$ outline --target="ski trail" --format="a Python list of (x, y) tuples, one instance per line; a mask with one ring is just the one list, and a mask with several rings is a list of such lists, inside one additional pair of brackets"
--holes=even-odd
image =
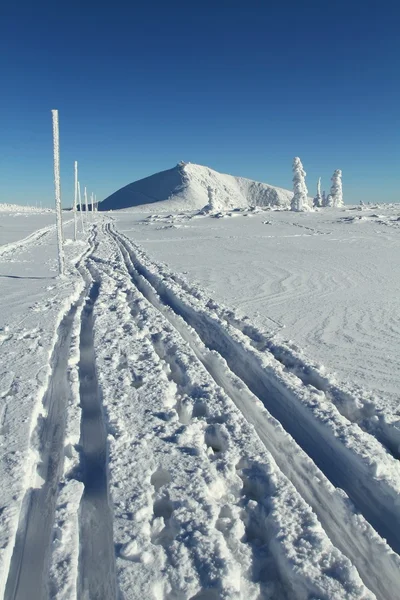
[[(362, 391), (350, 388), (345, 390), (343, 385), (338, 385), (329, 374), (325, 374), (313, 363), (304, 359), (300, 353), (284, 342), (279, 342), (269, 333), (263, 331), (236, 316), (234, 312), (215, 302), (195, 285), (191, 284), (181, 276), (162, 267), (162, 271), (185, 292), (192, 298), (200, 301), (207, 307), (215, 311), (219, 318), (247, 337), (251, 345), (260, 352), (270, 352), (278, 362), (282, 364), (287, 373), (291, 373), (301, 380), (305, 386), (310, 386), (322, 392), (325, 396), (349, 422), (355, 424), (368, 434), (374, 436), (384, 449), (396, 459), (400, 459), (400, 431), (396, 424), (388, 423), (368, 398)], [(277, 326), (284, 328), (283, 324), (267, 316)], [(154, 261), (148, 261), (156, 268), (161, 269)]]
[[(180, 423), (185, 424), (189, 435), (193, 412), (205, 410), (200, 401), (196, 409), (190, 405), (189, 397), (194, 389), (200, 390), (202, 378), (195, 366), (195, 373), (187, 355), (188, 350), (177, 345), (174, 337), (175, 329), (171, 331), (166, 330), (160, 312), (153, 322), (151, 331), (146, 337), (157, 359), (154, 364), (155, 369), (160, 363), (169, 381), (173, 381), (176, 387), (173, 402), (169, 410), (176, 412)], [(247, 538), (242, 544), (249, 547), (251, 552), (256, 553), (257, 544), (263, 536), (255, 532), (252, 539), (249, 532), (252, 526), (257, 527), (253, 522), (256, 518), (247, 507), (252, 495), (244, 483), (244, 494), (240, 494), (232, 487), (230, 491), (241, 511), (240, 520), (246, 524)], [(254, 569), (269, 571), (268, 586), (274, 586), (274, 599), (286, 600), (285, 584), (273, 561), (271, 549), (261, 558), (254, 559)], [(197, 565), (204, 588), (205, 595), (211, 584), (209, 577), (213, 570), (213, 562), (218, 561), (222, 572), (226, 556), (219, 543), (214, 546), (211, 560), (200, 553), (194, 552), (194, 561)], [(174, 538), (174, 529), (167, 517), (164, 530), (153, 536), (153, 543), (162, 545), (171, 563), (174, 563), (174, 550), (170, 545)], [(208, 446), (213, 449), (212, 457), (224, 449), (224, 444), (218, 439), (216, 422), (221, 418), (211, 415), (206, 418), (208, 437), (206, 432), (205, 440)], [(238, 552), (238, 543), (231, 544), (228, 536), (225, 532), (225, 543), (235, 563), (235, 569), (245, 578), (245, 568), (241, 563), (245, 557)], [(147, 321), (138, 319), (138, 308), (135, 300), (128, 293), (127, 302), (130, 309), (132, 318), (139, 330), (148, 326)], [(156, 493), (170, 478), (167, 471), (158, 470), (153, 473), (152, 480)], [(269, 494), (268, 486), (262, 479), (259, 483), (258, 494), (261, 514), (267, 501)], [(154, 503), (156, 515), (169, 507), (167, 502), (162, 496)], [(203, 465), (196, 476), (192, 473), (191, 478), (197, 477), (199, 490), (202, 483), (201, 476), (210, 477), (207, 467)], [(186, 534), (186, 544), (190, 549), (193, 532)], [(237, 465), (236, 472), (245, 479), (244, 469)], [(221, 474), (220, 478), (222, 486), (230, 487)], [(216, 528), (223, 532), (223, 526), (217, 519)], [(235, 584), (224, 581), (228, 589)], [(172, 593), (179, 597), (179, 590), (175, 589)], [(260, 584), (262, 589), (266, 584), (261, 580)], [(139, 379), (137, 385), (142, 386)], [(216, 590), (216, 598), (220, 596)]]
[(99, 294), (100, 283), (94, 280), (81, 317), (80, 355), (79, 370), (81, 411), (81, 467), (84, 490), (80, 507), (80, 569), (78, 581), (78, 597), (83, 600), (101, 599), (114, 600), (117, 596), (116, 588), (115, 559), (113, 537), (113, 519), (108, 499), (107, 448), (107, 436), (97, 378), (93, 342), (93, 308)]
[(51, 363), (52, 371), (48, 387), (43, 400), (44, 408), (48, 411), (39, 434), (40, 444), (40, 464), (37, 471), (43, 482), (41, 486), (27, 491), (24, 500), (4, 596), (5, 600), (42, 600), (46, 594), (48, 565), (51, 539), (59, 481), (63, 466), (64, 452), (63, 442), (66, 422), (65, 406), (69, 393), (69, 385), (67, 371), (72, 325), (79, 301), (77, 301), (63, 318), (59, 326)]
[[(213, 310), (223, 322), (224, 321), (246, 337), (253, 348), (260, 354), (267, 353), (273, 356), (275, 360), (283, 366), (286, 373), (292, 374), (311, 390), (317, 390), (323, 394), (324, 398), (334, 405), (337, 410), (349, 423), (357, 426), (361, 430), (374, 438), (381, 445), (382, 449), (396, 459), (400, 458), (400, 432), (395, 424), (387, 423), (372, 404), (365, 399), (365, 394), (352, 390), (342, 389), (331, 377), (320, 372), (316, 366), (303, 360), (300, 354), (285, 344), (277, 343), (268, 335), (236, 317), (233, 312), (222, 307), (206, 297), (204, 293), (190, 285), (182, 278), (173, 273), (169, 273), (162, 269), (162, 279), (169, 279), (178, 284), (181, 289), (189, 294), (191, 299), (201, 302), (205, 308)], [(138, 265), (139, 270), (154, 285), (155, 275), (145, 267)], [(161, 269), (156, 264), (150, 261), (151, 268)]]
[[(130, 278), (121, 253), (114, 250), (111, 264), (96, 260), (102, 285), (99, 303), (96, 307), (96, 355), (102, 367), (100, 377), (105, 390), (104, 401), (114, 428), (110, 466), (111, 494), (114, 499), (118, 569), (122, 594), (128, 597), (152, 597), (146, 586), (157, 580), (160, 568), (171, 577), (172, 592), (167, 586), (157, 592), (159, 598), (192, 598), (195, 591), (183, 594), (187, 581), (198, 582), (206, 595), (212, 579), (216, 598), (238, 598), (234, 588), (240, 584), (241, 595), (253, 598), (309, 597), (340, 598), (370, 598), (375, 597), (365, 589), (350, 562), (329, 541), (310, 509), (256, 438), (253, 428), (234, 407), (231, 398), (210, 378), (210, 374), (190, 346), (182, 340), (182, 331), (191, 332), (198, 351), (211, 358), (217, 356), (205, 348), (196, 334), (175, 315), (180, 330), (167, 321), (165, 314), (148, 301)], [(153, 520), (150, 510), (143, 508), (143, 494), (150, 483), (154, 484), (156, 493), (162, 487), (161, 497), (155, 499)], [(183, 546), (188, 548), (195, 570), (194, 579), (175, 559), (185, 553)], [(218, 582), (201, 549), (203, 541), (210, 550), (215, 539), (217, 546), (211, 553), (212, 563), (219, 562)], [(306, 558), (301, 549), (303, 539), (309, 539), (309, 527), (320, 533), (319, 542), (314, 539)], [(141, 453), (150, 449), (153, 465), (146, 474), (146, 463), (137, 471), (136, 462), (141, 465)], [(199, 508), (209, 516), (194, 528), (191, 513)], [(161, 543), (172, 564), (163, 566), (156, 556)], [(129, 432), (141, 433), (130, 442), (135, 449), (127, 465)], [(251, 586), (258, 583), (267, 587), (255, 596), (246, 587), (246, 581)], [(168, 508), (164, 529), (160, 532), (158, 516)], [(229, 533), (234, 523), (244, 534), (233, 539)], [(240, 396), (245, 393), (244, 385), (235, 378), (233, 384)], [(128, 586), (136, 578), (140, 587), (136, 592)], [(174, 445), (180, 454), (178, 475)], [(315, 567), (320, 573), (314, 581), (312, 572)], [(326, 564), (331, 564), (332, 573), (326, 572)], [(227, 370), (220, 360), (218, 370)], [(240, 569), (231, 560), (239, 559)], [(270, 477), (272, 473), (275, 482), (272, 487)], [(273, 581), (278, 584), (272, 594)], [(348, 586), (348, 577), (355, 583)], [(190, 496), (185, 499), (184, 488)], [(204, 495), (204, 483), (208, 492)]]
[[(36, 487), (27, 489), (21, 507), (18, 526), (3, 600), (40, 600), (48, 596), (49, 588), (48, 574), (51, 557), (51, 544), (58, 493), (58, 484), (63, 471), (64, 457), (64, 441), (66, 426), (66, 406), (70, 392), (70, 383), (68, 377), (68, 363), (75, 316), (85, 297), (85, 288), (63, 317), (57, 329), (54, 345), (50, 361), (51, 371), (46, 391), (42, 400), (45, 416), (39, 416), (35, 431), (32, 435), (31, 447), (33, 452), (38, 452), (39, 462), (37, 466)], [(94, 240), (96, 234), (91, 234), (88, 247), (75, 266), (79, 271), (83, 262), (96, 246)]]
[(300, 379), (305, 386), (311, 386), (320, 391), (330, 400), (347, 420), (355, 424), (368, 434), (373, 435), (382, 446), (396, 459), (400, 459), (400, 434), (399, 430), (382, 421), (371, 403), (366, 406), (360, 405), (352, 394), (329, 381), (328, 377), (321, 375), (312, 364), (307, 364), (289, 348), (279, 344), (259, 333), (255, 327), (241, 323), (238, 319), (231, 316), (221, 315), (224, 320), (234, 327), (250, 340), (251, 345), (260, 352), (269, 351), (277, 361), (281, 363), (287, 372), (293, 374)]
[[(246, 399), (244, 387), (254, 394), (291, 435), (333, 484), (344, 489), (369, 522), (397, 549), (400, 545), (397, 527), (393, 528), (394, 516), (396, 509), (390, 502), (373, 493), (359, 472), (359, 467), (347, 453), (347, 449), (339, 444), (337, 439), (332, 439), (298, 407), (290, 389), (285, 389), (281, 381), (250, 359), (230, 336), (212, 317), (208, 319), (178, 298), (139, 263), (128, 243), (116, 231), (108, 231), (119, 247), (133, 282), (147, 299), (167, 318), (190, 345), (217, 383), (226, 390), (249, 422), (253, 424), (259, 436), (284, 472), (315, 511), (334, 544), (356, 565), (365, 583), (380, 598), (388, 598), (398, 583), (398, 561), (396, 556), (382, 551), (384, 543), (366, 535), (362, 528), (349, 523), (351, 510), (339, 493), (334, 497), (332, 491), (320, 484), (321, 472), (316, 469), (312, 472), (308, 464), (305, 469), (298, 455), (276, 427), (272, 427), (254, 400)], [(196, 344), (194, 333), (183, 326), (182, 318), (199, 336), (212, 353), (206, 355)], [(225, 375), (220, 363), (221, 356), (239, 379), (239, 385)], [(388, 518), (387, 509), (393, 511)], [(374, 568), (373, 561), (380, 565)], [(220, 357), (215, 357), (216, 351)]]

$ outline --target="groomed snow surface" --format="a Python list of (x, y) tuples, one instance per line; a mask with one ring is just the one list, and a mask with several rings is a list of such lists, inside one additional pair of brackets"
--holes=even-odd
[(119, 212), (85, 215), (86, 234), (73, 243), (71, 215), (63, 215), (67, 274), (57, 278), (56, 231), (48, 214), (19, 214), (3, 211), (1, 232), (13, 229), (0, 245), (0, 596), (7, 600), (140, 599), (168, 600), (267, 599), (396, 599), (400, 588), (400, 436), (398, 404), (400, 346), (398, 320), (400, 212), (397, 206), (329, 209), (307, 214), (245, 206), (230, 210), (162, 213)]

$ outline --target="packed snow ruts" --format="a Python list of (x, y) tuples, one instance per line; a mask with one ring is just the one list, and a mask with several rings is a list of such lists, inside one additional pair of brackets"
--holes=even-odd
[[(101, 397), (98, 387), (93, 342), (93, 308), (99, 294), (100, 282), (93, 278), (81, 319), (79, 375), (81, 416), (80, 463), (77, 468), (78, 476), (84, 485), (79, 511), (80, 530), (79, 535), (80, 542), (78, 587), (78, 598), (106, 598), (110, 600), (116, 597), (116, 588), (112, 516), (109, 506), (108, 498), (107, 435), (104, 421)], [(87, 267), (92, 276), (92, 270), (89, 263)]]
[[(317, 366), (304, 359), (300, 349), (269, 336), (211, 299), (199, 288), (150, 260), (145, 252), (108, 225), (99, 231), (83, 274), (93, 293), (83, 309), (86, 294), (82, 294), (68, 333), (71, 339), (64, 352), (65, 374), (77, 376), (77, 342), (91, 375), (87, 381), (83, 364), (80, 382), (95, 402), (99, 427), (104, 428), (98, 465), (102, 473), (103, 514), (108, 522), (107, 533), (100, 538), (84, 533), (83, 546), (96, 542), (98, 551), (108, 556), (99, 578), (114, 590), (114, 548), (116, 552), (117, 585), (125, 598), (185, 598), (278, 598), (394, 598), (398, 589), (399, 558), (382, 539), (391, 525), (390, 545), (398, 551), (397, 507), (398, 487), (398, 464), (388, 452), (396, 456), (397, 433), (389, 425), (385, 428), (367, 406), (365, 412), (353, 390), (339, 385)], [(82, 547), (78, 558), (78, 528), (82, 526), (82, 510), (77, 513), (84, 489), (81, 474), (86, 452), (80, 448), (75, 426), (80, 416), (78, 382), (69, 380), (74, 397), (67, 406), (73, 422), (60, 431), (57, 447), (65, 451), (64, 474), (59, 460), (59, 494), (52, 494), (47, 513), (55, 511), (53, 545), (41, 545), (51, 570), (50, 593), (59, 600), (79, 596), (83, 573)], [(48, 585), (47, 575), (38, 569), (38, 593)], [(88, 335), (76, 337), (78, 316)], [(365, 489), (365, 500), (354, 492), (358, 484)], [(50, 476), (36, 492), (52, 485)], [(283, 412), (273, 412), (277, 403), (284, 404)], [(332, 450), (331, 464), (323, 455)], [(93, 595), (97, 581), (87, 591)], [(92, 556), (84, 568), (91, 569)], [(260, 400), (277, 418), (271, 417)]]
[[(307, 413), (304, 430), (308, 428), (311, 423), (314, 427), (314, 435), (323, 435), (320, 439), (320, 445), (316, 444), (311, 438), (305, 439), (304, 434), (300, 432), (303, 437), (301, 440), (314, 458), (316, 462), (325, 468), (332, 479), (336, 484), (338, 474), (334, 471), (343, 470), (343, 464), (346, 464), (346, 469), (353, 468), (353, 476), (360, 480), (360, 474), (364, 479), (365, 490), (367, 497), (371, 496), (371, 492), (369, 488), (369, 477), (374, 474), (371, 472), (376, 468), (374, 464), (368, 464), (368, 458), (364, 457), (362, 452), (357, 458), (357, 453), (360, 453), (360, 447), (347, 448), (348, 443), (345, 439), (344, 443), (338, 439), (342, 434), (344, 430), (343, 424), (336, 418), (335, 428), (331, 432), (322, 430), (322, 434), (318, 430), (321, 425), (327, 418), (327, 407), (323, 407), (324, 411), (319, 412), (314, 410), (314, 416), (318, 416), (319, 424), (313, 424), (311, 419), (310, 424), (307, 422), (311, 415)], [(370, 505), (361, 494), (357, 491), (357, 485), (352, 485), (351, 477), (348, 478), (345, 473), (339, 473), (339, 479), (340, 485), (346, 489), (351, 497), (373, 523), (380, 532), (387, 536), (394, 547), (398, 548), (398, 531), (390, 531), (390, 520), (381, 519), (380, 513), (380, 509)], [(387, 457), (386, 452), (383, 454), (370, 438), (370, 436), (365, 437), (362, 432), (355, 431), (352, 427), (350, 438), (353, 436), (354, 440), (349, 440), (363, 443), (367, 442), (367, 445), (373, 445), (374, 449), (378, 451), (379, 457), (377, 460), (383, 459), (383, 469), (385, 470), (385, 460), (389, 460), (389, 477), (383, 478), (385, 481), (376, 482), (376, 489), (371, 491), (379, 505), (382, 503), (389, 511), (397, 510), (392, 504), (392, 499), (396, 497), (396, 482), (392, 481), (390, 475), (394, 475), (393, 469), (397, 469), (397, 465), (390, 463), (390, 457)], [(179, 298), (179, 309), (176, 309), (177, 299), (167, 295), (165, 283), (166, 281), (165, 273), (161, 278), (162, 282), (158, 281), (154, 273), (154, 264), (152, 273), (149, 273), (138, 260), (134, 258), (135, 267), (150, 280), (156, 290), (157, 289), (164, 301), (178, 312), (183, 315), (190, 321), (187, 317), (190, 312), (186, 314), (182, 307), (182, 298)], [(317, 452), (313, 452), (322, 445), (322, 449), (326, 443), (325, 436), (328, 433), (331, 437), (330, 443), (334, 443), (327, 452), (333, 451), (335, 456), (334, 460), (330, 462), (328, 455), (327, 465), (322, 464)], [(298, 383), (294, 387), (292, 382), (285, 381), (283, 385), (289, 389), (284, 390), (284, 397), (289, 390), (291, 399), (297, 402), (301, 399), (302, 390), (298, 388)], [(223, 330), (219, 329), (210, 344), (212, 344), (215, 339), (226, 336), (226, 326)], [(211, 321), (208, 321), (206, 328), (203, 328), (203, 332), (212, 329), (216, 322), (215, 316)], [(278, 373), (274, 373), (274, 377), (272, 381), (281, 385), (280, 381), (282, 374), (278, 368)], [(392, 583), (393, 581), (393, 569), (397, 559), (393, 561), (391, 556), (389, 560), (388, 570), (392, 572)], [(118, 234), (113, 233), (125, 244), (128, 244), (128, 251), (132, 254), (132, 248), (127, 241)], [(255, 380), (260, 380), (262, 376), (260, 367), (255, 375)], [(199, 316), (199, 308), (197, 305), (194, 313), (197, 319)], [(315, 405), (315, 396), (308, 408), (313, 410), (313, 402)], [(335, 423), (335, 410), (330, 416)], [(289, 431), (292, 425), (286, 421), (286, 425), (289, 425)], [(261, 367), (263, 371), (266, 366), (264, 363)], [(380, 496), (383, 487), (383, 494), (381, 499)], [(227, 348), (231, 342), (228, 339)], [(235, 364), (241, 364), (239, 359)], [(233, 332), (230, 332), (230, 336), (234, 336)], [(355, 456), (357, 460), (355, 465), (354, 462)], [(143, 261), (143, 253), (141, 253), (141, 258)], [(281, 388), (278, 393), (283, 393)], [(271, 386), (271, 379), (268, 384)], [(362, 463), (364, 459), (367, 463)], [(253, 387), (249, 382), (250, 388)], [(246, 374), (243, 378), (246, 380)], [(361, 434), (361, 440), (358, 438)], [(395, 487), (393, 490), (392, 483)], [(193, 318), (191, 323), (193, 326)], [(207, 317), (207, 310), (205, 314)]]
[[(55, 513), (61, 475), (64, 467), (64, 438), (67, 414), (66, 407), (70, 392), (68, 376), (68, 360), (74, 321), (78, 308), (84, 302), (85, 288), (65, 314), (59, 325), (51, 360), (51, 372), (47, 388), (42, 400), (45, 416), (39, 415), (37, 424), (31, 438), (32, 450), (38, 454), (37, 472), (38, 484), (26, 490), (19, 517), (19, 522), (4, 595), (5, 600), (30, 598), (41, 600), (48, 592), (49, 583), (47, 575), (51, 558), (51, 543)], [(77, 269), (94, 248), (92, 239), (89, 247), (77, 264)]]
[[(371, 403), (358, 396), (357, 392), (344, 386), (340, 387), (325, 371), (322, 373), (311, 361), (304, 361), (298, 348), (293, 348), (281, 341), (277, 342), (270, 334), (264, 332), (235, 316), (234, 312), (212, 301), (201, 289), (186, 282), (183, 278), (150, 260), (146, 256), (146, 263), (150, 269), (158, 269), (163, 280), (170, 280), (176, 283), (196, 301), (200, 301), (207, 308), (211, 308), (218, 316), (222, 320), (233, 326), (249, 339), (253, 347), (261, 352), (267, 351), (273, 354), (274, 358), (282, 364), (288, 372), (292, 372), (297, 377), (307, 386), (311, 386), (324, 393), (345, 418), (376, 438), (388, 452), (396, 458), (400, 457), (400, 431), (397, 426), (392, 426), (379, 418)], [(293, 223), (300, 227), (304, 226)]]
[[(154, 312), (154, 305), (147, 303), (136, 287), (131, 285), (118, 260), (112, 260), (108, 251), (107, 257), (113, 262), (108, 268), (101, 258), (97, 264), (102, 276), (102, 288), (105, 296), (97, 301), (96, 329), (98, 324), (97, 357), (99, 361), (100, 382), (109, 421), (113, 430), (110, 461), (111, 495), (114, 501), (116, 544), (122, 543), (117, 568), (119, 584), (129, 597), (136, 598), (149, 591), (150, 583), (156, 584), (158, 559), (154, 555), (155, 549), (145, 540), (158, 525), (158, 508), (151, 510), (148, 505), (148, 498), (152, 496), (148, 488), (151, 471), (145, 478), (149, 467), (139, 458), (143, 456), (142, 444), (151, 447), (161, 445), (160, 449), (152, 453), (156, 456), (161, 454), (164, 461), (168, 461), (168, 448), (177, 449), (186, 456), (203, 456), (204, 435), (206, 434), (206, 444), (225, 466), (221, 471), (232, 469), (232, 460), (226, 462), (229, 457), (227, 449), (231, 448), (233, 453), (244, 450), (240, 435), (247, 430), (259, 458), (250, 460), (249, 473), (244, 473), (251, 475), (250, 509), (255, 509), (259, 503), (267, 509), (264, 517), (260, 513), (258, 524), (252, 534), (248, 531), (249, 543), (257, 530), (258, 547), (264, 552), (269, 548), (281, 577), (283, 589), (276, 597), (285, 597), (287, 592), (292, 598), (294, 592), (298, 598), (308, 597), (318, 584), (320, 597), (332, 598), (368, 596), (368, 592), (358, 583), (347, 559), (329, 542), (319, 524), (311, 525), (315, 518), (306, 503), (277, 468), (273, 460), (259, 442), (223, 390), (219, 389), (218, 394), (227, 398), (228, 406), (221, 413), (214, 394), (215, 384), (181, 338), (182, 331), (170, 326), (160, 311)], [(183, 491), (194, 484), (178, 482), (177, 491), (165, 473), (165, 466), (161, 465), (160, 478), (164, 496), (169, 499), (168, 505), (183, 512), (186, 520), (180, 524), (180, 517), (176, 515), (172, 523), (178, 530), (173, 536), (169, 524), (171, 507), (167, 517), (162, 513), (166, 529), (167, 559), (170, 552), (188, 552), (189, 563), (195, 561), (193, 544), (181, 528), (187, 520), (192, 521), (195, 502), (190, 500)], [(164, 362), (167, 355), (168, 370), (172, 383), (182, 389), (185, 385), (185, 377), (192, 384), (187, 364), (184, 369), (177, 369), (176, 360), (189, 352), (190, 361), (197, 363), (192, 371), (198, 377), (208, 377), (210, 389), (204, 397), (206, 401), (201, 413), (194, 413), (195, 418), (190, 419), (190, 403), (197, 397), (201, 398), (197, 384), (182, 405), (180, 394), (164, 384), (164, 392), (158, 391), (163, 381), (164, 369), (148, 367), (151, 354)], [(208, 570), (202, 568), (185, 579), (175, 558), (173, 569), (169, 564), (167, 582), (158, 582), (163, 591), (155, 596), (163, 599), (172, 585), (172, 597), (197, 597), (184, 592), (182, 585), (200, 586), (203, 582), (196, 579)], [(216, 590), (217, 597), (239, 598), (238, 590), (228, 588), (223, 576), (227, 566), (225, 560), (216, 582), (208, 581), (206, 587)], [(203, 540), (204, 518), (191, 526), (192, 535), (196, 535), (200, 545), (214, 543), (214, 508), (204, 543)], [(313, 531), (311, 548), (313, 568), (301, 552), (297, 554), (295, 539), (310, 535), (309, 526)], [(344, 569), (340, 583), (335, 577), (326, 579), (320, 571), (322, 562), (338, 561)], [(136, 457), (145, 473), (138, 474), (145, 489), (139, 491), (129, 475)], [(262, 468), (273, 469), (279, 482), (266, 484), (266, 488), (256, 491), (263, 482)], [(240, 423), (233, 439), (229, 439), (226, 430), (232, 411)], [(242, 585), (260, 584), (260, 573), (257, 568), (254, 581), (247, 571), (241, 573)], [(132, 444), (131, 411), (135, 411), (135, 428), (140, 438)], [(218, 410), (218, 420), (213, 422), (207, 420), (207, 411)], [(193, 430), (198, 433), (199, 428), (203, 433), (193, 449)], [(164, 398), (165, 408), (162, 404), (157, 411), (153, 406), (151, 398), (154, 393), (158, 405)], [(162, 338), (172, 336), (171, 351), (167, 350)], [(200, 471), (207, 478), (207, 468), (203, 461)], [(144, 422), (140, 420), (137, 411), (144, 411)], [(267, 537), (260, 540), (260, 526)], [(264, 464), (257, 476), (257, 463)], [(286, 502), (293, 503), (288, 515)], [(194, 486), (200, 489), (204, 488), (204, 482)], [(240, 484), (246, 494), (247, 484)], [(178, 469), (183, 478), (186, 470)], [(114, 374), (116, 369), (120, 374), (116, 380)], [(193, 591), (200, 594), (201, 590), (194, 587)], [(136, 395), (143, 400), (137, 404)], [(123, 341), (128, 335), (129, 345)], [(192, 479), (196, 470), (190, 470)], [(139, 322), (139, 332), (134, 325)], [(161, 327), (155, 335), (152, 331)], [(147, 349), (139, 349), (142, 343)], [(148, 340), (151, 344), (152, 350), (148, 347)], [(172, 428), (174, 435), (168, 435)], [(182, 564), (188, 567), (186, 559)], [(149, 568), (153, 576), (149, 578)], [(210, 479), (207, 487), (213, 484)], [(177, 477), (174, 472), (173, 483)], [(234, 478), (237, 485), (237, 473)]]

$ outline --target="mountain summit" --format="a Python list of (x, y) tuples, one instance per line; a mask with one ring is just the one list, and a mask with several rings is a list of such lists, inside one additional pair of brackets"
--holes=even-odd
[(198, 210), (210, 205), (216, 210), (227, 210), (240, 207), (259, 206), (290, 206), (290, 202), (293, 195), (290, 191), (248, 179), (220, 173), (205, 166), (182, 162), (171, 169), (160, 172), (132, 183), (118, 190), (99, 204), (100, 211), (136, 208), (142, 210), (173, 211)]

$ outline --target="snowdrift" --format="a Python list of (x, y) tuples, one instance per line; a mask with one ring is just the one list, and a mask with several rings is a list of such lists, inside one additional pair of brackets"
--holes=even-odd
[(105, 211), (112, 210), (141, 208), (139, 210), (162, 211), (180, 211), (201, 209), (209, 205), (210, 189), (213, 200), (213, 210), (229, 210), (235, 208), (247, 208), (251, 206), (265, 206), (288, 207), (293, 195), (291, 191), (243, 178), (220, 173), (204, 166), (188, 163), (180, 163), (174, 168), (157, 173), (151, 176), (132, 183), (114, 193), (99, 204), (99, 210)]

